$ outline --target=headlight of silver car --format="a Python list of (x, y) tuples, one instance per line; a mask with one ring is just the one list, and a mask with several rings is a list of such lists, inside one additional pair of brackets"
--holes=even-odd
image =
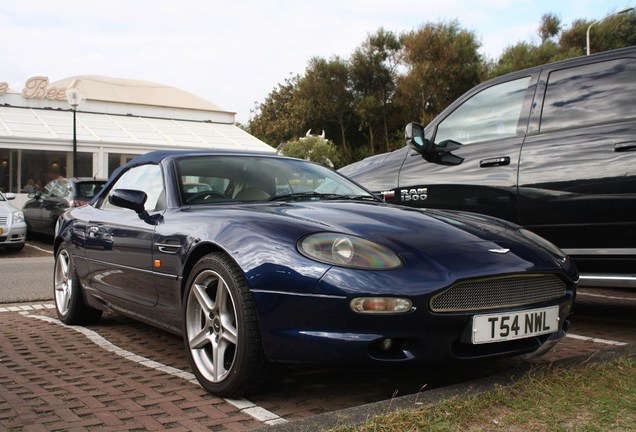
[(24, 221), (24, 216), (23, 212), (19, 211), (13, 213), (13, 223), (25, 222)]
[(400, 267), (403, 263), (398, 256), (387, 248), (373, 242), (354, 236), (337, 233), (319, 233), (306, 236), (300, 239), (297, 246), (301, 254), (311, 259), (328, 264), (352, 268), (378, 270), (386, 270)]

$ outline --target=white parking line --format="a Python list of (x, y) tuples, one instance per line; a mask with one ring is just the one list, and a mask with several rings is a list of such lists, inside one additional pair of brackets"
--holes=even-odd
[(26, 246), (36, 249), (40, 251), (45, 252), (52, 254), (54, 253), (50, 250), (44, 249), (34, 245), (27, 243), (25, 243), (25, 247)]
[[(129, 351), (123, 349), (113, 344), (94, 331), (83, 327), (73, 326), (66, 325), (57, 319), (46, 316), (29, 314), (25, 311), (18, 309), (22, 315), (52, 323), (74, 330), (83, 334), (90, 340), (101, 348), (134, 362), (163, 372), (183, 379), (193, 384), (200, 386), (194, 374), (171, 367), (135, 354)], [(234, 399), (224, 398), (223, 400), (237, 408), (240, 411), (268, 425), (273, 425), (287, 423), (288, 421), (246, 399)]]
[(0, 313), (7, 312), (17, 312), (37, 310), (44, 309), (52, 309), (55, 307), (53, 303), (47, 303), (45, 304), (33, 304), (14, 306), (6, 306), (0, 307)]
[(568, 333), (570, 334), (565, 335), (570, 338), (592, 342), (606, 344), (616, 346), (623, 346), (627, 345), (627, 343), (609, 340), (578, 335)]

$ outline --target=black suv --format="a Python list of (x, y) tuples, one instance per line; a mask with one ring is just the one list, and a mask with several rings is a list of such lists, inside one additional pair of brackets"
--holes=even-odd
[(476, 86), (453, 103), (425, 128), (413, 122), (406, 127), (407, 146), (394, 152), (371, 157), (341, 169), (342, 173), (384, 196), (387, 202), (417, 207), (457, 209), (492, 215), (520, 224), (551, 241), (573, 257), (581, 274), (580, 285), (636, 287), (636, 46), (549, 64), (502, 76)]

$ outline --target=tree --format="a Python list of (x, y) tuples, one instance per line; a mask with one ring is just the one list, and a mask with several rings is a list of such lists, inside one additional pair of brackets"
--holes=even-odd
[(561, 20), (558, 16), (553, 13), (545, 13), (541, 18), (541, 22), (538, 31), (538, 33), (541, 39), (541, 43), (543, 44), (551, 38), (557, 35), (561, 30)]
[(636, 45), (636, 12), (633, 8), (631, 12), (610, 16), (595, 23), (594, 20), (587, 20), (579, 19), (574, 21), (569, 29), (562, 32), (558, 43), (564, 48), (577, 50), (582, 56), (586, 51), (586, 37), (589, 26), (594, 23), (590, 29), (590, 48), (592, 53)]
[(553, 42), (549, 40), (538, 46), (525, 42), (521, 42), (515, 45), (506, 48), (491, 72), (491, 76), (496, 76), (505, 74), (543, 64), (577, 56), (579, 53), (573, 50), (565, 50)]
[(480, 45), (474, 33), (460, 28), (459, 23), (455, 20), (446, 23), (427, 24), (419, 30), (407, 33), (403, 37), (403, 60), (408, 72), (398, 79), (396, 97), (409, 117), (406, 121), (416, 120), (425, 124), (463, 93), (480, 82), (483, 69), (483, 60), (478, 51)]
[(375, 153), (374, 131), (380, 128), (383, 132), (386, 151), (389, 151), (389, 138), (390, 134), (388, 120), (390, 113), (390, 107), (395, 90), (397, 69), (399, 64), (399, 56), (401, 45), (397, 36), (393, 33), (380, 28), (375, 34), (369, 35), (364, 43), (354, 51), (350, 61), (350, 67), (354, 98), (354, 108), (361, 122), (361, 126), (367, 129), (369, 137), (369, 143), (372, 153)]
[(345, 151), (350, 151), (347, 142), (346, 133), (353, 116), (353, 97), (350, 86), (348, 63), (336, 56), (330, 60), (317, 57), (311, 59), (303, 77), (299, 81), (298, 86), (299, 96), (302, 101), (303, 112), (312, 120), (310, 127), (314, 129), (325, 129), (325, 123), (331, 123), (336, 125), (340, 133), (340, 143)]
[(339, 165), (339, 158), (336, 147), (333, 142), (318, 136), (308, 136), (295, 140), (289, 141), (280, 146), (279, 153), (283, 155), (307, 160), (319, 163), (326, 166), (332, 167)]
[(282, 143), (301, 135), (305, 125), (305, 118), (302, 112), (300, 99), (298, 93), (298, 85), (299, 77), (297, 76), (285, 80), (285, 84), (280, 84), (266, 97), (265, 101), (257, 106), (247, 126), (247, 130), (252, 134), (264, 141), (275, 147)]

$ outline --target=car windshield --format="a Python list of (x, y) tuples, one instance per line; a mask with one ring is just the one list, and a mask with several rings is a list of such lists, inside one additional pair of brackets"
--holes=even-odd
[(186, 204), (198, 204), (206, 202), (267, 201), (325, 200), (342, 199), (377, 200), (376, 197), (337, 173), (323, 166), (301, 160), (284, 158), (251, 156), (201, 156), (179, 159), (176, 164), (179, 177), (182, 202)]

